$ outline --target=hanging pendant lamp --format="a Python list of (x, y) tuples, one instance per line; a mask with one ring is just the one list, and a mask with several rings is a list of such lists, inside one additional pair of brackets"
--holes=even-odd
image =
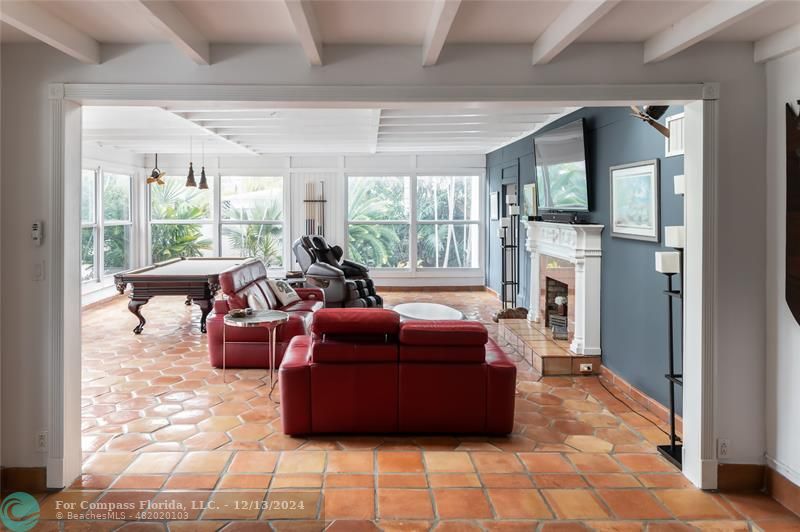
[(202, 160), (201, 175), (199, 185), (199, 189), (207, 190), (209, 187), (205, 171), (204, 160), (204, 140), (202, 146)]
[(188, 175), (187, 176), (186, 187), (197, 187), (197, 184), (195, 180), (192, 161), (191, 162), (192, 156), (192, 139), (190, 136), (190, 159)]
[(146, 182), (149, 186), (149, 184), (156, 183), (163, 186), (165, 184), (164, 180), (165, 172), (162, 172), (158, 167), (158, 155), (156, 152), (155, 157), (155, 165), (149, 177), (147, 178)]

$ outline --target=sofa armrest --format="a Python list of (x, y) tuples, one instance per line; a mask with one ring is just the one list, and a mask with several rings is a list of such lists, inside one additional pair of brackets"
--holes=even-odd
[(279, 375), (281, 402), (281, 417), (284, 433), (288, 435), (296, 435), (307, 434), (311, 432), (311, 391), (310, 352), (311, 338), (307, 336), (296, 336), (291, 341), (284, 355), (279, 371)]
[(513, 431), (516, 391), (516, 365), (494, 341), (490, 339), (486, 345), (487, 383), (487, 431), (496, 434), (507, 434)]
[(227, 299), (218, 299), (214, 301), (214, 312), (218, 315), (223, 316), (229, 312), (230, 308)]
[(316, 288), (312, 287), (310, 288), (296, 288), (295, 290), (299, 297), (303, 300), (316, 300), (320, 301), (325, 302), (325, 292), (320, 288)]

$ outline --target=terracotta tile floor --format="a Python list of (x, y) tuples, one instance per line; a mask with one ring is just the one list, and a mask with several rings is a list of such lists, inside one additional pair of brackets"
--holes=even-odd
[[(182, 521), (131, 523), (137, 530), (300, 530), (429, 530), (698, 530), (800, 529), (800, 519), (767, 497), (756, 495), (729, 496), (698, 491), (654, 451), (665, 435), (609, 393), (594, 377), (541, 379), (520, 359), (515, 433), (503, 438), (434, 436), (355, 436), (300, 439), (282, 436), (278, 411), (265, 395), (264, 370), (229, 370), (227, 383), (209, 366), (204, 335), (198, 329), (199, 310), (184, 306), (182, 298), (155, 298), (143, 309), (148, 323), (141, 336), (131, 334), (136, 319), (126, 310), (126, 298), (120, 297), (84, 311), (83, 425), (84, 474), (70, 489), (43, 497), (42, 519), (55, 519), (59, 501), (181, 501), (188, 510)], [(447, 303), (496, 330), (489, 319), (499, 306), (492, 296), (481, 292), (387, 292), (387, 306), (414, 299)], [(114, 529), (126, 523), (101, 517), (90, 529)], [(288, 512), (282, 502), (303, 502), (302, 512)], [(265, 500), (275, 506), (263, 510)]]

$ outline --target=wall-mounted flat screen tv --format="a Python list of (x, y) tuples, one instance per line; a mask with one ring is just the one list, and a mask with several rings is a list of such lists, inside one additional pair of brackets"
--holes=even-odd
[(534, 143), (539, 209), (543, 211), (559, 211), (582, 212), (590, 211), (583, 118), (534, 137)]

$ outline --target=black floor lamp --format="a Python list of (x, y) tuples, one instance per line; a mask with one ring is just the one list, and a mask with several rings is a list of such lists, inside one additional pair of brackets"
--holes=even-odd
[[(666, 251), (656, 252), (655, 256), (656, 270), (667, 277), (667, 288), (664, 292), (668, 301), (668, 372), (665, 376), (668, 382), (669, 388), (670, 443), (666, 445), (658, 445), (658, 451), (673, 464), (680, 468), (682, 463), (682, 443), (676, 432), (676, 411), (675, 386), (683, 387), (682, 363), (680, 364), (681, 372), (676, 371), (675, 357), (674, 318), (673, 314), (674, 304), (677, 300), (682, 315), (683, 280), (681, 276), (681, 282), (679, 290), (674, 287), (673, 280), (675, 275), (682, 275), (682, 251), (685, 239), (683, 226), (665, 227), (665, 244), (676, 249), (675, 251)], [(683, 352), (681, 341), (681, 358)]]

